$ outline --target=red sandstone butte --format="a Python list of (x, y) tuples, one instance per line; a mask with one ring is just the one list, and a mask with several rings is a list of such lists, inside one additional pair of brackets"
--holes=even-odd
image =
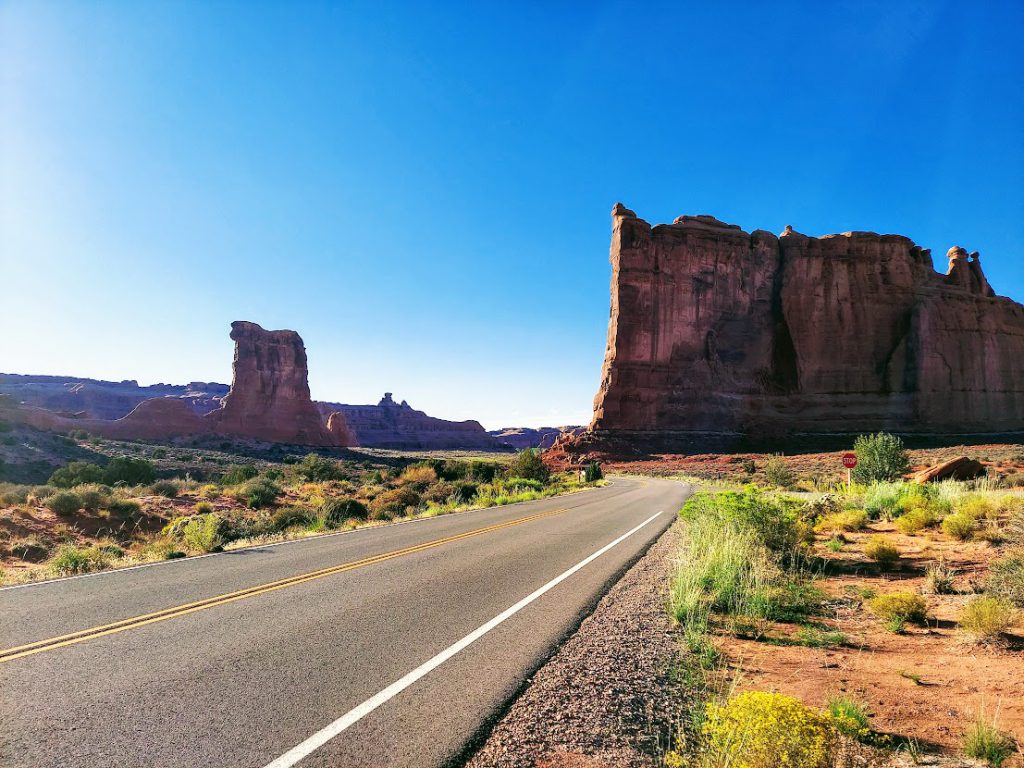
[(652, 226), (618, 203), (613, 210), (611, 311), (601, 385), (594, 404), (594, 417), (582, 444), (615, 440), (620, 445), (682, 451), (709, 438), (758, 438), (796, 433), (829, 434), (884, 430), (910, 434), (1006, 433), (1024, 430), (1024, 306), (995, 295), (984, 276), (978, 254), (952, 247), (946, 275), (934, 271), (930, 253), (903, 236), (856, 232), (812, 238), (787, 229), (778, 237), (762, 229), (749, 233), (709, 216), (681, 216), (669, 225)]
[(230, 336), (235, 342), (232, 386), (220, 409), (209, 413), (204, 418), (216, 433), (252, 438), (270, 442), (317, 446), (335, 446), (348, 445), (350, 436), (342, 414), (331, 413), (329, 427), (312, 401), (308, 384), (307, 357), (303, 341), (297, 332), (289, 330), (267, 331), (254, 322), (234, 321)]

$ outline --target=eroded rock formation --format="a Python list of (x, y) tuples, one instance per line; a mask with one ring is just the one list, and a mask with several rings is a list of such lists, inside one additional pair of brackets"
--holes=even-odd
[(456, 422), (432, 417), (421, 411), (414, 409), (404, 400), (397, 404), (389, 391), (376, 405), (355, 405), (336, 403), (318, 403), (322, 415), (333, 411), (344, 417), (356, 445), (404, 450), (435, 450), (458, 449), (495, 451), (503, 449), (503, 445), (485, 431), (482, 425), (474, 420)]
[(336, 423), (333, 433), (311, 398), (308, 382), (307, 356), (301, 337), (292, 330), (267, 331), (253, 322), (237, 321), (232, 323), (231, 337), (235, 342), (232, 385), (221, 409), (209, 413), (205, 418), (210, 421), (215, 432), (281, 443), (321, 446), (336, 446), (340, 435), (346, 432)]
[(811, 238), (787, 228), (779, 237), (760, 229), (750, 233), (709, 216), (681, 216), (670, 225), (652, 226), (618, 203), (613, 210), (611, 312), (605, 360), (592, 423), (584, 441), (607, 437), (667, 450), (683, 450), (708, 440), (742, 436), (764, 438), (798, 432), (828, 434), (884, 429), (904, 433), (998, 433), (1024, 430), (1024, 306), (995, 295), (983, 274), (978, 254), (951, 248), (947, 275), (934, 271), (929, 253), (904, 236), (857, 232)]

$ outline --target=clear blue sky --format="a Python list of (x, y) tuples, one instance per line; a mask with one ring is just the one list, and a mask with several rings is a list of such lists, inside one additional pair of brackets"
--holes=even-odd
[(653, 223), (705, 212), (749, 229), (793, 227), (812, 235), (860, 229), (906, 234), (940, 257), (954, 243), (979, 251), (996, 292), (1024, 300), (1024, 5), (1018, 2), (669, 3), (638, 10), (633, 3), (7, 3), (0, 6), (0, 371), (138, 379), (141, 383), (230, 379), (229, 322), (238, 318), (299, 331), (307, 343), (315, 398), (374, 403), (386, 389), (437, 416), (480, 419), (487, 427), (587, 422), (599, 380), (608, 314), (610, 208), (619, 200)]

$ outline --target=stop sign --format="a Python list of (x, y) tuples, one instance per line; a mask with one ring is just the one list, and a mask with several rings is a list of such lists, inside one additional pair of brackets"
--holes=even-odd
[(842, 461), (845, 468), (851, 469), (855, 467), (858, 462), (856, 454), (851, 452), (843, 453)]

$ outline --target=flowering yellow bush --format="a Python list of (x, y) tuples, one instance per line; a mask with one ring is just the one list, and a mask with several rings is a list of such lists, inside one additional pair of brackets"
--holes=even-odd
[(703, 727), (709, 765), (733, 768), (829, 768), (836, 740), (836, 730), (830, 718), (806, 706), (796, 699), (782, 694), (757, 691), (748, 691), (736, 695), (723, 705), (709, 704), (707, 719)]

